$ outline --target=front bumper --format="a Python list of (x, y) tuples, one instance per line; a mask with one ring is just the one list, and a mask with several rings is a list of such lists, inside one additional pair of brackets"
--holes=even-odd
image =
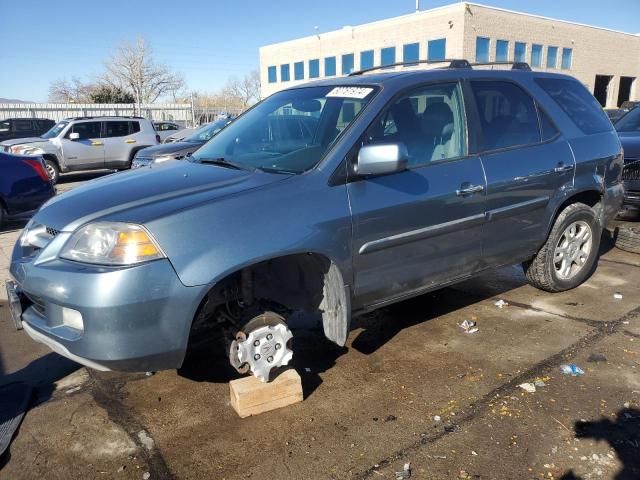
[[(179, 280), (169, 261), (165, 259), (125, 268), (94, 267), (56, 259), (36, 265), (33, 259), (15, 258), (16, 252), (9, 271), (15, 279), (22, 306), (21, 325), (33, 339), (46, 345), (56, 352), (77, 362), (98, 370), (139, 371), (154, 371), (181, 367), (184, 359), (192, 320), (200, 300), (200, 288), (185, 287)], [(65, 320), (65, 308), (80, 312), (82, 322), (80, 329), (71, 327)]]

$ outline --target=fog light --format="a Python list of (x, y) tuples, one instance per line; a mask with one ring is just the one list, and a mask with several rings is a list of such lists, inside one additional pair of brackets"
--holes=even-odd
[(64, 307), (62, 307), (62, 321), (65, 326), (78, 330), (83, 331), (84, 329), (83, 320), (82, 316), (80, 312), (76, 310)]

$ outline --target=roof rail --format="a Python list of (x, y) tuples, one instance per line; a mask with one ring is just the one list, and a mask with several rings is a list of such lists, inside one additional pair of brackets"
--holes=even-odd
[(70, 117), (63, 119), (68, 121), (87, 120), (106, 118), (115, 118), (138, 119), (145, 119), (145, 117), (139, 116), (114, 115), (100, 115), (96, 116), (90, 116), (74, 117)]
[(529, 64), (525, 62), (505, 61), (494, 61), (492, 62), (479, 62), (470, 64), (471, 67), (482, 66), (506, 65), (511, 65), (511, 69), (514, 70), (531, 71)]
[(403, 62), (399, 62), (391, 64), (376, 66), (364, 69), (350, 73), (348, 76), (357, 76), (372, 71), (391, 68), (399, 66), (412, 66), (420, 64), (432, 64), (449, 63), (448, 68), (471, 68), (471, 64), (467, 60), (461, 59), (445, 59), (441, 60), (420, 60)]

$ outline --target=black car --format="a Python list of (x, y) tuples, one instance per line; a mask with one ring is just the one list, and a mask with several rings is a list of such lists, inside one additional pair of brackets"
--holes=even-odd
[(620, 118), (614, 125), (620, 138), (624, 151), (624, 162), (623, 179), (625, 187), (625, 197), (624, 204), (627, 209), (640, 209), (640, 108), (636, 107)]
[(55, 190), (46, 170), (43, 159), (38, 156), (19, 156), (0, 152), (0, 226), (6, 221), (19, 220), (30, 217), (42, 204), (55, 195)]
[(46, 132), (55, 125), (54, 121), (49, 119), (31, 118), (11, 118), (0, 121), (0, 141), (2, 141), (17, 138), (38, 137)]

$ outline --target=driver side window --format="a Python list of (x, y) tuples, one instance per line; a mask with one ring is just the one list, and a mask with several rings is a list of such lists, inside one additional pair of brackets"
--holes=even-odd
[(409, 153), (408, 166), (413, 168), (435, 162), (460, 157), (466, 155), (466, 129), (461, 90), (456, 82), (422, 87), (396, 100), (369, 128), (366, 135), (366, 144), (404, 143)]

